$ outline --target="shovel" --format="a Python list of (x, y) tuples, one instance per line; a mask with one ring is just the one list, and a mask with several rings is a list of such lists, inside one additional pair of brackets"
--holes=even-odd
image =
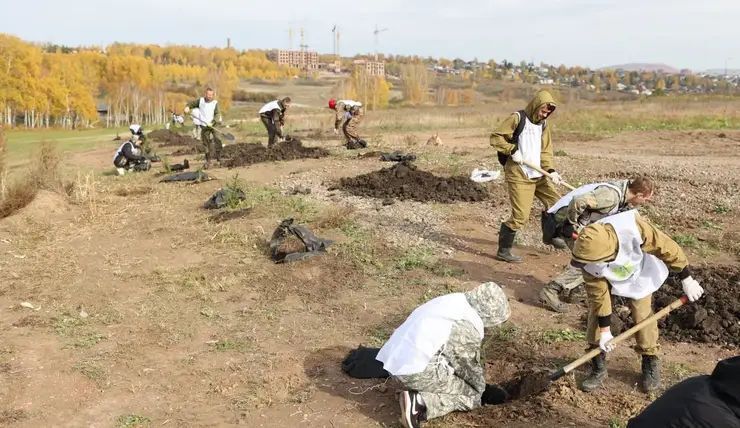
[[(225, 138), (230, 141), (234, 141), (235, 137), (231, 134), (229, 133), (225, 133), (218, 129), (214, 127), (208, 127), (211, 129), (217, 132), (223, 136)], [(192, 119), (195, 119), (201, 122), (205, 122), (201, 119), (197, 118), (192, 114), (190, 115)], [(209, 126), (207, 125), (203, 125), (207, 127)]]
[[(539, 172), (549, 178), (551, 177), (551, 174), (544, 170), (540, 167), (533, 164), (527, 161), (523, 161), (522, 163), (527, 166)], [(570, 190), (575, 190), (575, 188), (569, 184), (561, 180), (561, 184)]]
[[(512, 399), (520, 398), (539, 393), (547, 389), (551, 383), (559, 379), (585, 363), (591, 360), (602, 352), (601, 348), (596, 348), (551, 374), (534, 374), (522, 376), (520, 379), (507, 383), (507, 391)], [(612, 339), (609, 344), (616, 345), (629, 338), (649, 324), (665, 316), (672, 311), (680, 307), (688, 302), (688, 297), (684, 295), (661, 310)]]

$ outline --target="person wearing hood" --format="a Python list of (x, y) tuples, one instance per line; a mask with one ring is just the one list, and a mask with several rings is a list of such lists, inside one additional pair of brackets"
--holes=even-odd
[(278, 138), (283, 138), (282, 128), (284, 125), (284, 116), (286, 111), (291, 105), (291, 100), (288, 96), (281, 99), (272, 101), (264, 105), (259, 111), (260, 118), (268, 133), (268, 147), (274, 146), (277, 142)]
[(206, 152), (204, 169), (210, 168), (212, 159), (215, 159), (220, 165), (221, 155), (223, 145), (217, 134), (214, 130), (215, 126), (221, 124), (223, 119), (220, 112), (218, 100), (215, 99), (215, 92), (211, 87), (205, 89), (204, 96), (191, 101), (184, 108), (184, 113), (187, 114), (196, 109), (198, 110), (198, 116), (191, 115), (195, 124), (197, 120), (201, 125), (201, 139), (204, 145)]
[(453, 293), (435, 298), (415, 309), (402, 325), (397, 328), (379, 352), (376, 358), (387, 372), (402, 384), (404, 389), (400, 395), (401, 422), (405, 428), (418, 428), (421, 422), (442, 416), (455, 411), (470, 411), (484, 404), (502, 404), (507, 398), (506, 392), (497, 386), (486, 384), (480, 359), (484, 328), (492, 328), (504, 323), (511, 314), (506, 295), (497, 284), (489, 281), (466, 293)]
[[(552, 94), (545, 90), (540, 90), (530, 102), (525, 109), (512, 114), (491, 134), (490, 143), (499, 154), (499, 161), (504, 167), (505, 179), (511, 205), (511, 217), (500, 226), (496, 259), (511, 263), (522, 263), (522, 258), (511, 253), (516, 233), (525, 225), (529, 216), (535, 197), (541, 201), (546, 211), (557, 202), (560, 196), (553, 184), (560, 184), (563, 178), (553, 169), (553, 150), (550, 129), (547, 125), (547, 118), (555, 111), (556, 107)], [(550, 173), (550, 181), (540, 172), (523, 164), (525, 161)]]
[(715, 367), (711, 375), (706, 375), (691, 377), (673, 386), (662, 394), (639, 414), (628, 422), (627, 428), (740, 428), (740, 356), (735, 356), (719, 362)]
[[(685, 294), (691, 302), (698, 300), (705, 291), (691, 275), (688, 259), (679, 245), (673, 240), (644, 219), (634, 209), (607, 217), (582, 229), (573, 247), (571, 265), (582, 270), (589, 305), (586, 337), (590, 349), (601, 348), (602, 352), (591, 360), (591, 374), (583, 381), (581, 389), (589, 392), (601, 387), (607, 378), (606, 353), (613, 351), (611, 325), (612, 304), (610, 293), (629, 299), (631, 314), (634, 323), (638, 324), (653, 314), (652, 294), (660, 288), (668, 277), (669, 270), (678, 275)], [(636, 342), (635, 351), (642, 356), (642, 388), (645, 393), (656, 390), (660, 384), (659, 350), (658, 339), (659, 333), (657, 320), (635, 333)]]
[(116, 151), (113, 158), (113, 163), (116, 168), (119, 175), (123, 175), (128, 171), (145, 171), (150, 168), (150, 164), (147, 158), (142, 155), (142, 150), (141, 146), (144, 141), (144, 132), (142, 127), (137, 124), (130, 125), (131, 136), (129, 140), (125, 141)]
[(356, 144), (360, 139), (358, 129), (361, 122), (364, 117), (364, 110), (361, 102), (350, 100), (338, 100), (331, 99), (328, 104), (329, 109), (335, 110), (335, 116), (334, 133), (338, 134), (340, 125), (341, 125), (343, 133), (347, 141), (346, 144), (351, 145)]
[[(656, 187), (653, 181), (645, 177), (637, 176), (630, 179), (588, 184), (580, 187), (568, 193), (549, 209), (543, 224), (543, 241), (561, 249), (573, 247), (574, 238), (584, 227), (610, 215), (628, 210), (630, 206), (635, 207), (648, 203), (652, 200)], [(540, 302), (548, 308), (556, 312), (567, 312), (569, 308), (567, 303), (560, 300), (560, 295), (566, 295), (570, 303), (580, 303), (586, 299), (583, 279), (580, 269), (569, 266), (540, 291), (539, 296)]]

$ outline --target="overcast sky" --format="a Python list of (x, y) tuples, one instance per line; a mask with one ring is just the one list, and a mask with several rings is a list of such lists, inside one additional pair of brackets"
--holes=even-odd
[(740, 1), (734, 0), (523, 0), (346, 0), (135, 0), (119, 1), (81, 0), (27, 0), (24, 5), (16, 0), (0, 0), (0, 30), (28, 40), (73, 45), (106, 44), (116, 41), (162, 44), (225, 45), (228, 36), (235, 48), (288, 48), (288, 28), (294, 27), (294, 48), (298, 49), (301, 25), (305, 30), (307, 49), (331, 54), (333, 48), (331, 28), (336, 24), (341, 31), (340, 54), (373, 53), (375, 24), (389, 29), (379, 35), (379, 50), (385, 53), (485, 60), (530, 61), (596, 67), (633, 62), (664, 63), (673, 67), (695, 69), (724, 68), (726, 59), (735, 56), (729, 63), (729, 68), (740, 68), (739, 38)]

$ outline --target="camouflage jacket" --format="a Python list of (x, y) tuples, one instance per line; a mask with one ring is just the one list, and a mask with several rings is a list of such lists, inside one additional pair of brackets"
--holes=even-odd
[(591, 191), (575, 197), (570, 202), (567, 208), (566, 214), (566, 218), (570, 223), (575, 224), (587, 225), (595, 222), (607, 216), (616, 206), (620, 212), (627, 206), (626, 198), (627, 188), (629, 184), (628, 180), (620, 180), (618, 181), (608, 182), (621, 190), (621, 195), (611, 187), (607, 186), (600, 186)]

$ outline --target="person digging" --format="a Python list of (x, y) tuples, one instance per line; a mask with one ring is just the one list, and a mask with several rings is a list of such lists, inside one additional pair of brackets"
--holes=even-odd
[(331, 99), (328, 104), (329, 108), (335, 110), (335, 116), (334, 133), (338, 135), (340, 125), (346, 140), (346, 146), (349, 148), (363, 148), (368, 146), (360, 137), (358, 131), (359, 125), (364, 117), (364, 109), (361, 102), (350, 100), (338, 100)]
[(192, 101), (185, 106), (184, 111), (187, 115), (193, 109), (197, 108), (199, 112), (199, 116), (195, 118), (203, 124), (201, 127), (201, 139), (206, 151), (204, 169), (210, 168), (211, 164), (211, 160), (215, 158), (220, 166), (220, 158), (223, 145), (213, 127), (221, 123), (222, 119), (219, 109), (218, 101), (214, 99), (214, 90), (211, 88), (206, 88), (204, 96)]
[[(529, 216), (535, 197), (540, 200), (547, 210), (557, 202), (560, 196), (553, 184), (561, 184), (562, 178), (553, 168), (553, 151), (550, 130), (545, 120), (555, 111), (556, 107), (552, 96), (547, 90), (542, 90), (537, 93), (524, 110), (513, 113), (491, 134), (490, 143), (499, 154), (499, 159), (504, 167), (505, 179), (511, 205), (511, 217), (500, 226), (496, 259), (511, 263), (522, 263), (522, 258), (511, 253), (517, 231), (523, 227)], [(550, 174), (550, 181), (539, 171), (522, 164), (524, 161), (539, 166)]]
[(291, 107), (291, 100), (288, 96), (281, 99), (270, 102), (264, 105), (259, 111), (260, 118), (268, 133), (268, 148), (273, 147), (277, 142), (277, 138), (283, 139), (282, 127), (284, 126), (284, 116), (287, 109)]
[(151, 164), (147, 158), (142, 155), (142, 150), (141, 146), (144, 141), (144, 130), (140, 125), (134, 124), (129, 127), (132, 136), (120, 146), (114, 154), (113, 163), (116, 168), (119, 175), (123, 175), (127, 172), (140, 171), (145, 171), (149, 169)]
[[(559, 248), (572, 248), (574, 242), (573, 235), (578, 233), (586, 226), (606, 217), (650, 202), (654, 194), (656, 186), (649, 178), (637, 176), (630, 179), (584, 185), (570, 192), (553, 205), (542, 217), (543, 241)], [(561, 300), (561, 295), (571, 303), (582, 303), (586, 296), (581, 270), (569, 265), (564, 270), (543, 287), (539, 294), (539, 300), (546, 307), (554, 311), (563, 313), (569, 310), (568, 304)]]
[[(582, 384), (581, 389), (590, 392), (600, 387), (607, 378), (606, 354), (614, 348), (609, 342), (613, 337), (610, 329), (612, 309), (611, 294), (629, 299), (632, 318), (636, 325), (652, 315), (652, 294), (662, 286), (670, 271), (677, 274), (681, 281), (683, 290), (689, 301), (693, 302), (700, 298), (705, 290), (692, 278), (687, 257), (679, 245), (669, 237), (645, 220), (634, 209), (607, 217), (583, 228), (573, 247), (571, 265), (581, 269), (586, 288), (588, 304), (587, 339), (590, 349), (600, 348), (603, 352), (591, 360), (591, 372)], [(636, 333), (636, 352), (642, 356), (642, 388), (646, 393), (656, 390), (660, 384), (658, 325), (656, 320)]]
[(376, 360), (383, 363), (383, 368), (403, 386), (399, 399), (401, 411), (401, 424), (407, 428), (418, 428), (421, 422), (440, 417), (455, 411), (469, 411), (486, 404), (502, 404), (507, 398), (507, 393), (500, 387), (486, 384), (480, 359), (484, 328), (492, 328), (505, 322), (511, 314), (506, 295), (496, 283), (487, 282), (466, 293), (452, 293), (432, 299), (414, 310), (402, 325), (398, 327), (377, 354)]

